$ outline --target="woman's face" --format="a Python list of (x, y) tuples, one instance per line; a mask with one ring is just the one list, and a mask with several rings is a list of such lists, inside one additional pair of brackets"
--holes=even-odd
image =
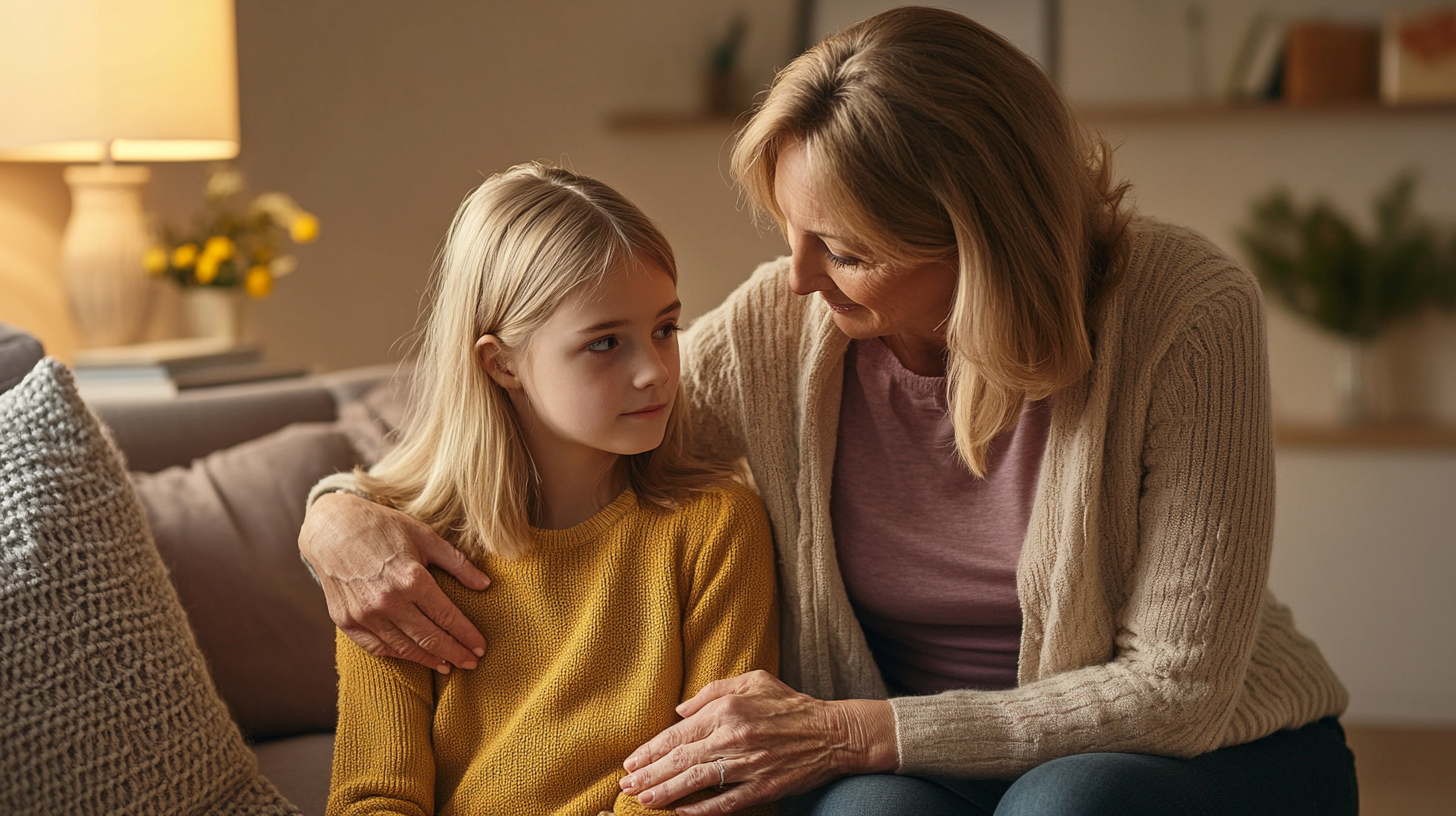
[(825, 207), (802, 147), (794, 141), (780, 154), (776, 168), (775, 199), (784, 219), (784, 229), (792, 254), (790, 288), (800, 296), (818, 293), (832, 311), (835, 323), (846, 335), (858, 339), (895, 336), (944, 339), (944, 324), (952, 304), (958, 273), (955, 264), (949, 261), (923, 263), (909, 266), (892, 266), (878, 262), (833, 213)]

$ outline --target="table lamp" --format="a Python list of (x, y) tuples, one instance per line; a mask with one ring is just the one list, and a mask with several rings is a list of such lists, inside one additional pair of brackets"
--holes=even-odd
[(135, 343), (145, 326), (152, 288), (141, 262), (150, 240), (140, 194), (149, 177), (149, 168), (119, 162), (223, 160), (235, 157), (239, 149), (235, 21), (232, 0), (0, 0), (0, 161), (71, 162), (63, 174), (72, 192), (72, 212), (61, 243), (61, 272), (77, 323), (88, 347)]

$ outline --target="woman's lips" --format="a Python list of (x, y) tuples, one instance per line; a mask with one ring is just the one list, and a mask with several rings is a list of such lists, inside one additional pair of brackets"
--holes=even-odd
[(851, 303), (841, 304), (830, 300), (826, 294), (822, 292), (820, 294), (822, 299), (829, 307), (834, 312), (840, 314), (846, 313), (858, 307), (857, 304)]

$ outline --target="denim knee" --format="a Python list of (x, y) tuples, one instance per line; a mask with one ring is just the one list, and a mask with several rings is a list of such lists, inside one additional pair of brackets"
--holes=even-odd
[(1088, 753), (1055, 759), (1034, 768), (1011, 785), (995, 811), (996, 816), (1147, 816), (1184, 812), (1189, 792), (1179, 783), (1175, 760), (1143, 755), (1115, 753)]
[(779, 809), (780, 816), (962, 816), (969, 814), (983, 813), (957, 794), (934, 782), (919, 778), (886, 774), (872, 774), (844, 778), (804, 795), (783, 800)]

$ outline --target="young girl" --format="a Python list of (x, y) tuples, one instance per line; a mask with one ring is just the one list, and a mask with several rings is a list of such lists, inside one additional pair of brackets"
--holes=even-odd
[(603, 183), (554, 167), (530, 163), (492, 177), (469, 195), (454, 218), (443, 254), (407, 432), (399, 447), (358, 480), (371, 497), (411, 514), (454, 543), (493, 579), (486, 593), (469, 591), (441, 570), (434, 577), (487, 638), (488, 649), (477, 669), (440, 675), (412, 662), (372, 656), (342, 634), (337, 638), (340, 709), (328, 813), (597, 814), (654, 812), (618, 789), (624, 758), (678, 719), (674, 709), (710, 682), (753, 670), (777, 671), (777, 630), (772, 547), (766, 515), (756, 495), (732, 480), (730, 467), (695, 460), (688, 451), (679, 384), (677, 271), (668, 241), (639, 209)]

